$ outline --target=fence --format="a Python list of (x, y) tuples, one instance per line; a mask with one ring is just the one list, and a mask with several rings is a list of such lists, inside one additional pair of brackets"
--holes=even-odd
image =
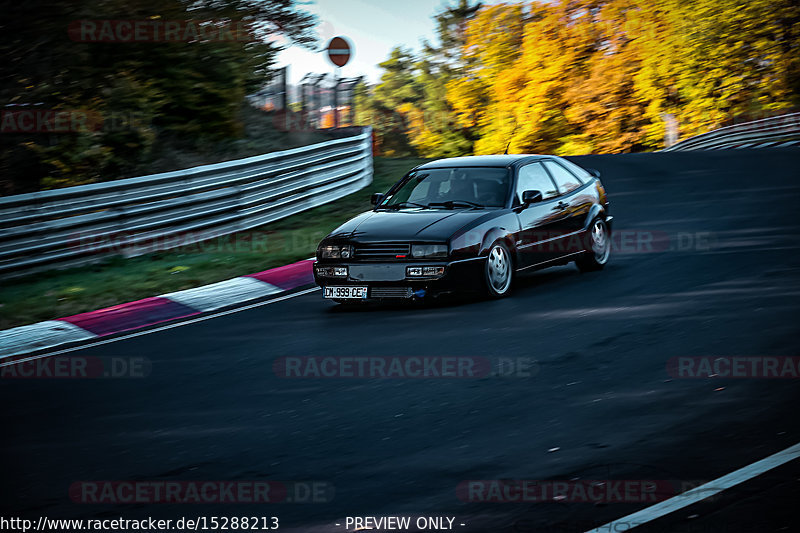
[(300, 82), (300, 94), (303, 112), (308, 122), (314, 127), (322, 129), (354, 124), (355, 119), (355, 94), (356, 88), (362, 81), (362, 77), (350, 78), (339, 78), (325, 74), (318, 74), (308, 73)]
[(287, 109), (288, 93), (287, 81), (288, 75), (288, 67), (284, 67), (275, 71), (272, 79), (269, 83), (253, 94), (248, 96), (248, 99), (253, 106), (266, 111), (279, 111)]
[[(123, 234), (127, 249), (137, 249), (137, 244), (156, 241), (169, 243), (169, 236), (179, 234), (183, 237), (175, 246), (189, 244), (193, 234), (198, 242), (211, 235), (220, 236), (259, 226), (342, 197), (368, 185), (372, 180), (371, 127), (354, 129), (359, 134), (309, 146), (233, 161), (160, 174), (0, 198), (0, 278), (10, 278), (52, 268), (63, 268), (91, 263), (112, 255), (119, 255), (119, 236)], [(87, 240), (94, 244), (90, 247), (79, 245)]]
[(800, 140), (800, 113), (793, 113), (725, 127), (703, 134), (689, 138), (663, 150), (664, 151), (702, 150), (743, 147), (749, 144), (759, 144), (768, 142)]

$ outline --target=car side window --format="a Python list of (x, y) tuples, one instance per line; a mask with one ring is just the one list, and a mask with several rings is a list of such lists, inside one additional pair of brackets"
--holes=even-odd
[(566, 159), (562, 159), (557, 162), (562, 165), (584, 183), (586, 183), (594, 177), (590, 173), (583, 168), (576, 164)]
[(531, 190), (537, 190), (541, 192), (543, 200), (555, 197), (558, 193), (555, 185), (539, 162), (526, 165), (519, 169), (515, 199), (515, 204), (520, 205), (522, 202), (522, 195), (524, 191)]
[(569, 193), (570, 192), (581, 187), (584, 184), (562, 166), (552, 161), (544, 161), (544, 164), (556, 183), (561, 194)]

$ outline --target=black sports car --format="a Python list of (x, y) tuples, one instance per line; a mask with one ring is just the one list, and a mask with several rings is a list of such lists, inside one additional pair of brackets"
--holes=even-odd
[(516, 272), (575, 262), (582, 271), (601, 269), (608, 261), (611, 247), (610, 236), (612, 218), (608, 213), (608, 201), (597, 171), (584, 169), (562, 158), (542, 155), (493, 155), (442, 159), (415, 167), (386, 193), (373, 193), (374, 209), (356, 216), (325, 237), (318, 247), (314, 267), (315, 282), (323, 288), (324, 297), (343, 302), (368, 300), (420, 298), (458, 289), (479, 289), (496, 298), (510, 294)]

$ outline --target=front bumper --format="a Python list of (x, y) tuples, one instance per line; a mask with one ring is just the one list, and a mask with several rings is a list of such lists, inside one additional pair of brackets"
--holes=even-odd
[[(478, 290), (483, 272), (485, 257), (477, 258), (446, 262), (429, 261), (411, 262), (356, 262), (334, 261), (315, 261), (313, 270), (316, 284), (321, 287), (330, 286), (368, 286), (367, 300), (420, 298), (447, 292)], [(408, 267), (444, 267), (444, 274), (436, 276), (409, 276), (407, 271)], [(322, 275), (319, 268), (331, 268), (334, 267), (347, 267), (347, 277)]]

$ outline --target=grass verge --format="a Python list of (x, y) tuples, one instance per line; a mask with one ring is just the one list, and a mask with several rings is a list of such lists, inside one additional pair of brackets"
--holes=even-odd
[(164, 293), (186, 289), (268, 269), (311, 257), (320, 239), (340, 224), (355, 215), (371, 208), (369, 198), (372, 191), (385, 191), (409, 169), (426, 160), (407, 158), (398, 159), (374, 158), (374, 182), (367, 188), (330, 203), (258, 228), (216, 240), (132, 258), (119, 257), (91, 266), (43, 273), (6, 282), (0, 287), (0, 329), (76, 314)]

